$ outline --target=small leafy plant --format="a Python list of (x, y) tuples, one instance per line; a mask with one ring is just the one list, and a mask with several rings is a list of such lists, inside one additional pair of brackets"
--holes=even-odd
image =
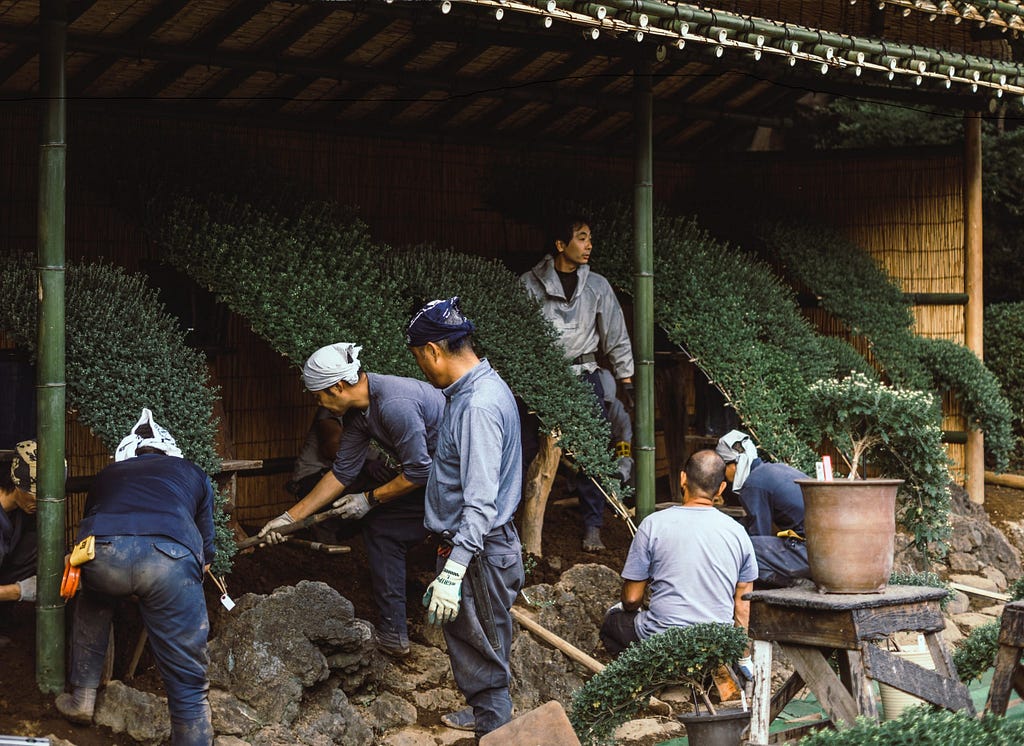
[(879, 724), (869, 718), (859, 717), (853, 727), (842, 730), (821, 730), (800, 740), (798, 746), (905, 746), (911, 744), (915, 746), (949, 746), (956, 744), (967, 746), (1001, 746), (1024, 743), (1024, 722), (988, 714), (978, 719), (961, 712), (953, 712), (918, 706), (909, 709), (897, 719)]
[(861, 476), (861, 467), (869, 462), (873, 472), (885, 477), (903, 479), (897, 511), (897, 521), (902, 528), (913, 534), (915, 546), (926, 555), (931, 545), (942, 554), (951, 531), (948, 518), (950, 506), (948, 462), (941, 440), (941, 415), (936, 397), (923, 392), (898, 390), (853, 371), (847, 378), (819, 380), (809, 387), (809, 411), (811, 421), (838, 451), (846, 466), (849, 480)]
[(708, 692), (711, 682), (711, 674), (721, 666), (731, 664), (741, 657), (748, 643), (746, 631), (729, 623), (702, 623), (683, 628), (673, 628), (631, 645), (601, 672), (593, 677), (573, 695), (570, 721), (583, 744), (601, 744), (610, 742), (614, 729), (640, 711), (652, 694), (668, 686), (681, 685), (688, 686), (711, 707)]

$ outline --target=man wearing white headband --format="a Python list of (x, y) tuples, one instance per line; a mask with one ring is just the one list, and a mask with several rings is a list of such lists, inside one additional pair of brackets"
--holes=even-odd
[[(424, 495), (445, 403), (443, 394), (428, 384), (416, 379), (364, 372), (358, 359), (362, 347), (346, 342), (321, 347), (308, 359), (303, 369), (303, 381), (319, 404), (342, 418), (343, 430), (334, 463), (312, 490), (292, 507), (263, 526), (258, 534), (272, 544), (287, 540), (276, 529), (308, 517), (330, 503), (341, 510), (341, 519), (359, 520), (370, 565), (373, 593), (379, 611), (378, 644), (388, 654), (402, 658), (410, 652), (406, 611), (406, 556), (409, 549), (423, 542), (427, 535), (424, 525)], [(372, 441), (383, 449), (393, 462), (400, 465), (400, 472), (387, 482), (365, 492), (343, 494), (355, 482), (366, 462)]]
[(209, 622), (203, 588), (204, 574), (214, 559), (213, 487), (207, 473), (183, 457), (170, 433), (156, 423), (150, 409), (143, 409), (140, 419), (117, 448), (115, 462), (103, 469), (92, 482), (76, 541), (95, 536), (95, 557), (81, 565), (81, 590), (75, 603), (69, 678), (73, 691), (57, 696), (55, 706), (69, 721), (86, 724), (92, 722), (97, 690), (100, 685), (114, 611), (122, 600), (135, 596), (166, 691), (171, 723), (171, 743), (175, 746), (209, 746), (213, 739), (207, 670)]
[(734, 429), (720, 439), (715, 450), (726, 463), (726, 478), (747, 514), (744, 523), (753, 544), (759, 570), (758, 580), (765, 586), (784, 587), (793, 585), (797, 578), (809, 578), (809, 571), (804, 535), (804, 504), (801, 490), (794, 480), (809, 478), (804, 473), (785, 464), (765, 462), (760, 459), (750, 435)]

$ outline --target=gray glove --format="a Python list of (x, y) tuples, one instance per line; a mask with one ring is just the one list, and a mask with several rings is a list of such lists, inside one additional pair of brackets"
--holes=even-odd
[(20, 601), (35, 602), (37, 597), (37, 581), (36, 576), (33, 576), (17, 582), (20, 590)]
[(262, 527), (258, 534), (259, 537), (265, 539), (268, 544), (278, 544), (287, 541), (287, 535), (283, 535), (275, 530), (283, 526), (289, 525), (295, 522), (291, 515), (286, 510), (284, 513), (268, 522)]
[(351, 493), (340, 498), (333, 503), (333, 507), (341, 510), (338, 517), (348, 520), (356, 520), (366, 515), (372, 507), (370, 500), (366, 493)]

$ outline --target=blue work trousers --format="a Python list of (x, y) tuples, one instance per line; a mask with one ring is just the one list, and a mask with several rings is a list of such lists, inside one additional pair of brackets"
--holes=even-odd
[[(512, 619), (510, 610), (524, 582), (521, 544), (514, 525), (510, 522), (486, 534), (483, 551), (471, 561), (479, 564), (483, 582), (488, 594), (499, 649), (492, 648), (482, 623), (478, 601), (467, 573), (463, 580), (459, 613), (455, 619), (443, 626), (452, 670), (457, 685), (474, 712), (476, 737), (481, 737), (511, 720), (512, 702), (509, 690), (510, 680), (509, 660), (512, 638)], [(436, 568), (439, 574), (447, 560), (439, 556)]]
[(209, 624), (203, 589), (203, 567), (187, 547), (163, 536), (97, 536), (95, 558), (82, 566), (82, 587), (75, 605), (70, 681), (74, 687), (97, 688), (100, 683), (114, 610), (120, 600), (136, 595), (151, 648), (166, 690), (171, 721), (173, 746), (209, 746), (213, 741), (207, 672), (209, 661), (207, 647)]
[(758, 567), (758, 582), (766, 587), (777, 588), (792, 586), (797, 578), (809, 578), (810, 574), (807, 554), (806, 543), (796, 538), (784, 538), (773, 536), (752, 536), (751, 538)]
[(406, 556), (408, 551), (426, 540), (428, 533), (424, 526), (424, 491), (420, 489), (370, 511), (360, 522), (370, 570), (374, 598), (379, 611), (378, 635), (382, 642), (392, 646), (406, 647), (409, 643), (407, 620), (406, 591)]
[[(601, 527), (603, 523), (605, 498), (601, 491), (588, 476), (581, 471), (577, 477), (577, 489), (582, 517), (583, 527)], [(606, 421), (609, 419), (604, 389), (598, 369), (589, 373), (580, 374), (580, 379), (588, 383), (592, 388), (596, 397), (595, 408)]]

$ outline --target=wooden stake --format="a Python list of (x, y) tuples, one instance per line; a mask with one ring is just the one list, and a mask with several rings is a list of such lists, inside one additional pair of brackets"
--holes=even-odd
[(542, 558), (542, 531), (546, 505), (563, 450), (556, 444), (556, 440), (551, 434), (539, 434), (540, 448), (527, 473), (523, 496), (523, 526), (522, 542), (524, 552)]

